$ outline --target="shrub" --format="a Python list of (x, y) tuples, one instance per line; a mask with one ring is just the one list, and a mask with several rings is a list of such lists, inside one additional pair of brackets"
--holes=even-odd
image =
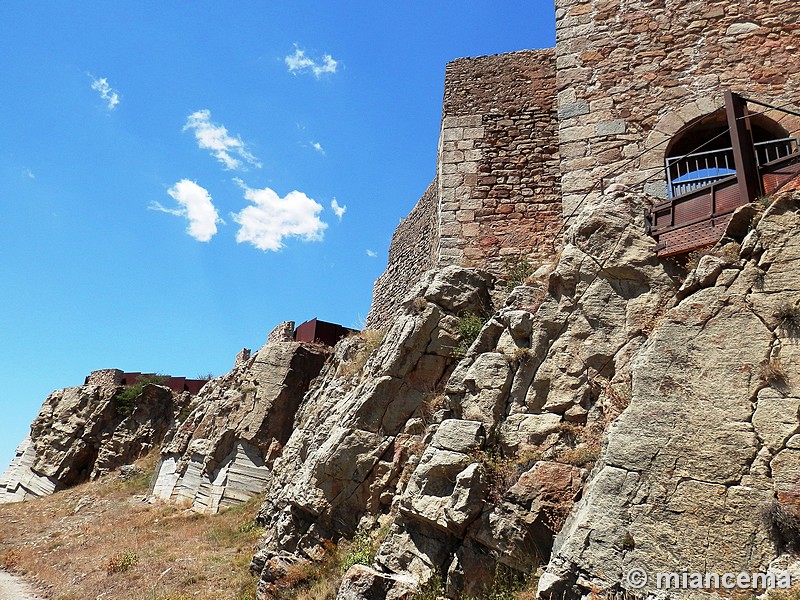
[(524, 283), (528, 277), (532, 275), (534, 269), (525, 255), (517, 255), (519, 256), (508, 257), (504, 259), (503, 264), (507, 291), (511, 291), (514, 288)]
[(116, 573), (124, 572), (136, 565), (139, 561), (139, 557), (137, 553), (133, 551), (123, 551), (114, 555), (105, 561), (104, 568), (109, 575)]
[(467, 312), (460, 317), (458, 323), (458, 332), (460, 339), (458, 348), (458, 352), (463, 355), (477, 338), (487, 319), (473, 312)]

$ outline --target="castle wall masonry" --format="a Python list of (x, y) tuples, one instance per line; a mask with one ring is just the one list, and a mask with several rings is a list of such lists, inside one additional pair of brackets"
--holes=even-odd
[[(534, 266), (548, 259), (558, 247), (565, 223), (583, 205), (611, 183), (622, 183), (657, 199), (667, 197), (663, 163), (669, 141), (689, 125), (723, 107), (723, 92), (729, 88), (746, 97), (800, 111), (800, 3), (790, 0), (556, 0), (556, 48), (456, 60), (447, 65), (437, 167), (436, 210), (433, 214), (431, 188), (393, 237), (387, 271), (376, 283), (368, 327), (384, 324), (424, 267), (456, 264), (484, 269), (503, 278), (503, 257), (525, 255)], [(800, 136), (800, 118), (756, 106), (792, 136)], [(431, 256), (425, 248), (408, 248), (430, 242)]]

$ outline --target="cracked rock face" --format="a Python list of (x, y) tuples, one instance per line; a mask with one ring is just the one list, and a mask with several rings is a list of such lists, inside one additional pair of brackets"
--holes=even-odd
[[(231, 372), (206, 384), (193, 402), (194, 409), (178, 429), (174, 436), (162, 449), (162, 459), (157, 467), (152, 487), (153, 495), (158, 498), (190, 503), (196, 511), (214, 513), (224, 507), (238, 504), (263, 491), (270, 476), (272, 464), (291, 434), (297, 409), (311, 381), (318, 375), (329, 352), (326, 347), (285, 341), (269, 341), (254, 356), (240, 355), (234, 368)], [(273, 332), (271, 338), (279, 337)]]
[(650, 575), (650, 585), (637, 593), (654, 592), (655, 573), (679, 571), (725, 573), (778, 571), (798, 568), (782, 551), (787, 542), (768, 517), (776, 502), (781, 511), (796, 511), (800, 482), (800, 463), (796, 440), (800, 387), (800, 296), (800, 193), (794, 192), (780, 196), (743, 241), (739, 257), (732, 246), (718, 256), (704, 257), (681, 291), (682, 300), (665, 315), (632, 363), (633, 389), (631, 404), (611, 426), (600, 462), (583, 496), (556, 540), (553, 555), (538, 588), (543, 596), (559, 597), (599, 589), (626, 588), (625, 573), (638, 566)]

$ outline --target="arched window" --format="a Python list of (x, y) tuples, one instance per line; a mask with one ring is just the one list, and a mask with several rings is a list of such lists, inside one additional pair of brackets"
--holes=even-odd
[[(670, 198), (675, 198), (736, 175), (730, 131), (725, 110), (721, 109), (695, 121), (676, 134), (667, 147), (665, 158), (668, 194)], [(777, 123), (762, 115), (750, 115), (748, 119), (753, 140), (756, 160), (759, 167), (797, 152), (797, 140)]]

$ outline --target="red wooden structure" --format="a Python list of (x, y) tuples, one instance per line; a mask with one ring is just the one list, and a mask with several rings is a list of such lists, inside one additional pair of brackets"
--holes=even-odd
[(772, 138), (755, 141), (750, 116), (747, 111), (747, 101), (755, 103), (727, 90), (725, 94), (725, 110), (728, 128), (709, 140), (689, 139), (695, 147), (701, 147), (725, 135), (729, 135), (730, 146), (667, 158), (666, 165), (669, 198), (656, 204), (649, 216), (649, 233), (657, 240), (656, 251), (659, 257), (669, 257), (711, 245), (719, 241), (736, 208), (776, 191), (779, 187), (800, 173), (800, 150), (798, 138), (774, 136), (761, 132), (761, 137)]

